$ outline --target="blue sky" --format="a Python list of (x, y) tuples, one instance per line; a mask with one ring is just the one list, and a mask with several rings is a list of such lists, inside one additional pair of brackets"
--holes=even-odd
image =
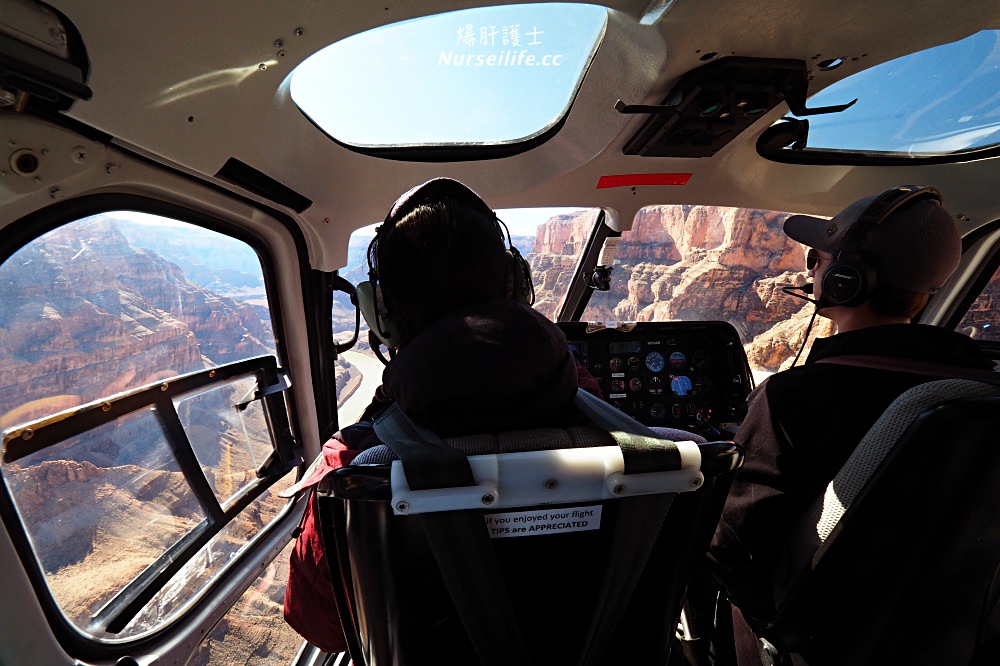
[(313, 121), (339, 140), (360, 146), (500, 142), (520, 140), (546, 130), (565, 113), (605, 29), (607, 9), (590, 5), (538, 4), (471, 9), (406, 21), (356, 35), (326, 47), (300, 64), (292, 75), (291, 96)]
[(982, 31), (967, 38), (872, 67), (833, 84), (810, 99), (809, 106), (814, 107), (846, 103), (857, 97), (858, 103), (844, 113), (810, 116), (809, 147), (909, 152), (948, 152), (987, 145), (1000, 141), (1000, 38), (997, 31)]

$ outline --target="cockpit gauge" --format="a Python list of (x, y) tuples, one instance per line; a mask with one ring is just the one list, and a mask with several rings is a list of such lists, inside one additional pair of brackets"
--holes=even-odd
[(585, 322), (559, 322), (569, 341), (585, 351), (583, 363), (597, 379), (605, 399), (626, 413), (647, 425), (668, 426), (691, 429), (698, 420), (710, 420), (713, 414), (726, 417), (725, 423), (738, 423), (745, 412), (750, 379), (742, 353), (742, 344), (735, 329), (727, 322), (639, 322), (630, 326), (596, 328)]
[(682, 375), (676, 375), (671, 378), (671, 389), (673, 394), (680, 397), (688, 396), (692, 392), (693, 384), (689, 377)]
[(663, 371), (665, 364), (665, 359), (662, 353), (656, 351), (652, 351), (645, 356), (645, 365), (650, 372), (657, 373)]

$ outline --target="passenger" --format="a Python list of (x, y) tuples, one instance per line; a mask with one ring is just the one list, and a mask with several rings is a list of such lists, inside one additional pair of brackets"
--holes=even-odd
[[(287, 497), (312, 489), (333, 470), (348, 464), (365, 450), (380, 444), (372, 422), (395, 402), (410, 419), (442, 437), (540, 427), (562, 427), (587, 422), (573, 404), (578, 385), (600, 396), (598, 384), (571, 352), (561, 329), (531, 307), (533, 288), (528, 268), (493, 211), (472, 190), (454, 180), (439, 177), (408, 191), (394, 204), (369, 247), (370, 282), (358, 288), (362, 310), (373, 332), (387, 340), (393, 358), (388, 364), (374, 398), (357, 423), (343, 428), (324, 444), (322, 454), (300, 481), (280, 494)], [(330, 654), (347, 649), (311, 497), (290, 560), (284, 615), (287, 622), (305, 638)]]
[[(794, 215), (785, 222), (784, 233), (808, 247), (807, 265), (818, 314), (836, 323), (836, 335), (816, 340), (804, 364), (769, 377), (750, 395), (748, 414), (735, 439), (746, 451), (745, 462), (737, 474), (709, 553), (715, 573), (745, 617), (773, 614), (772, 574), (782, 545), (797, 520), (823, 492), (870, 427), (899, 395), (913, 386), (938, 378), (921, 373), (920, 359), (967, 369), (991, 369), (993, 364), (968, 337), (942, 328), (911, 323), (958, 266), (962, 244), (954, 221), (935, 190), (924, 188), (921, 194), (899, 188), (851, 204), (831, 220)], [(837, 357), (860, 354), (895, 360), (911, 367), (901, 371), (837, 363)], [(886, 215), (877, 211), (890, 197), (906, 198)]]
[(571, 425), (582, 420), (572, 401), (579, 384), (596, 393), (596, 383), (571, 352), (561, 329), (532, 307), (534, 293), (528, 265), (509, 241), (509, 234), (494, 212), (469, 188), (455, 180), (440, 177), (410, 190), (397, 201), (368, 249), (375, 306), (387, 312), (390, 323), (375, 321), (371, 306), (365, 316), (373, 332), (387, 335), (395, 347), (393, 359), (384, 370), (382, 383), (358, 425), (343, 429), (338, 436), (353, 449), (372, 445), (370, 423), (394, 401), (414, 421), (441, 436)]

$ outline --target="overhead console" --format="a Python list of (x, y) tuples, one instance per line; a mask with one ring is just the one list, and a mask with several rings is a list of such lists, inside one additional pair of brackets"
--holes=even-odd
[(575, 322), (559, 322), (560, 326), (585, 367), (597, 378), (606, 401), (646, 425), (671, 427), (697, 431), (709, 426), (723, 430), (731, 429), (745, 417), (746, 399), (752, 387), (748, 361), (737, 331), (727, 322), (655, 322), (619, 323), (609, 327), (599, 323)]

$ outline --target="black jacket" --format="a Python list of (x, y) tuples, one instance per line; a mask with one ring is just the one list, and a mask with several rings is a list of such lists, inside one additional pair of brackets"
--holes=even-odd
[(993, 364), (969, 337), (937, 327), (911, 324), (897, 324), (860, 329), (816, 341), (804, 365), (770, 376), (750, 395), (748, 414), (735, 440), (745, 448), (745, 462), (737, 474), (712, 543), (710, 557), (718, 566), (713, 567), (732, 597), (745, 613), (768, 615), (773, 607), (772, 574), (775, 561), (792, 526), (835, 476), (869, 428), (899, 395), (915, 385), (940, 378), (908, 373), (828, 363), (815, 363), (821, 359), (857, 354), (927, 360), (966, 368), (991, 369)]
[(359, 423), (342, 429), (342, 439), (353, 448), (362, 449), (381, 443), (374, 436), (370, 423), (395, 402), (414, 421), (442, 437), (544, 427), (563, 427), (586, 422), (573, 403), (578, 385), (578, 366), (559, 327), (528, 305), (510, 300), (493, 300), (474, 305), (439, 320), (402, 347), (383, 372), (383, 382)]

